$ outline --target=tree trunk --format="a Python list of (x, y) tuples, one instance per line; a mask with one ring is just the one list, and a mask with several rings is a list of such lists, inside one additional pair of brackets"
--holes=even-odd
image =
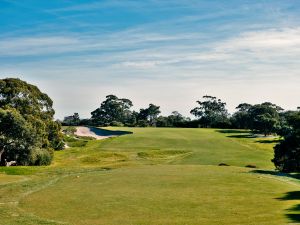
[(2, 154), (4, 153), (4, 149), (3, 148), (0, 152), (0, 164), (1, 166)]

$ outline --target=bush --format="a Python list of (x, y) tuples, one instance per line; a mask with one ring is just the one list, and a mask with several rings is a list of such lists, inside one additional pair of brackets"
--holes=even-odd
[(122, 127), (125, 125), (121, 122), (115, 121), (113, 121), (108, 125), (118, 127)]
[(145, 127), (149, 126), (148, 121), (146, 120), (138, 120), (137, 125), (140, 127)]
[(69, 127), (64, 128), (63, 131), (66, 135), (74, 135), (74, 134), (76, 131), (77, 130), (76, 127), (69, 126)]
[(42, 149), (36, 148), (32, 150), (31, 149), (30, 156), (30, 165), (40, 166), (45, 165), (50, 165), (53, 157), (53, 151), (55, 150), (49, 149)]
[(300, 112), (296, 112), (288, 119), (288, 123), (287, 125), (291, 127), (291, 130), (284, 136), (284, 140), (283, 140), (278, 144), (274, 147), (274, 158), (272, 161), (274, 164), (277, 170), (284, 172), (299, 172), (300, 170)]
[(299, 172), (300, 170), (300, 138), (293, 134), (293, 135), (288, 136), (282, 141), (274, 147), (274, 158), (272, 161), (278, 170), (284, 172)]

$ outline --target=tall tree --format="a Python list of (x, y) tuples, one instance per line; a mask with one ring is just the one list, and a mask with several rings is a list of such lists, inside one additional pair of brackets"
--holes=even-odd
[(201, 126), (206, 127), (217, 127), (222, 126), (229, 122), (228, 116), (229, 116), (228, 112), (226, 108), (226, 103), (221, 101), (221, 99), (217, 99), (216, 97), (205, 95), (207, 96), (203, 96), (204, 101), (197, 101), (197, 102), (199, 106), (191, 110), (190, 113), (199, 118), (199, 119)]
[(298, 111), (297, 111), (293, 113), (290, 112), (287, 121), (290, 127), (291, 127), (290, 132), (286, 133), (285, 132), (284, 138), (281, 142), (274, 147), (274, 159), (272, 160), (274, 164), (279, 171), (286, 172), (300, 172), (300, 112)]
[(130, 119), (131, 113), (130, 109), (133, 105), (131, 101), (129, 99), (123, 98), (118, 98), (117, 96), (113, 95), (108, 95), (107, 97), (106, 95), (106, 100), (101, 103), (100, 107), (95, 110), (91, 113), (93, 122), (98, 125), (109, 125), (114, 122), (125, 123)]
[(148, 106), (147, 110), (149, 122), (151, 126), (155, 126), (156, 120), (158, 116), (161, 112), (160, 110), (160, 106), (157, 106), (153, 104), (149, 104), (149, 108)]
[(252, 105), (247, 103), (240, 103), (236, 108), (238, 111), (233, 114), (231, 118), (232, 123), (235, 128), (242, 129), (250, 129), (251, 120), (249, 112), (250, 108), (251, 110)]
[(251, 125), (250, 125), (252, 130), (257, 132), (262, 133), (265, 135), (268, 135), (276, 131), (276, 127), (279, 123), (279, 114), (283, 109), (280, 107), (276, 105), (269, 102), (265, 102), (265, 103), (254, 105), (249, 109), (249, 114), (251, 121)]
[(161, 113), (160, 110), (160, 106), (157, 106), (153, 104), (149, 104), (148, 108), (144, 109), (140, 109), (140, 111), (138, 117), (139, 123), (143, 123), (146, 122), (151, 126), (156, 126), (156, 122), (159, 114)]
[(167, 119), (169, 126), (174, 127), (181, 126), (186, 120), (186, 118), (181, 114), (177, 111), (173, 111), (167, 118)]
[(62, 125), (71, 126), (78, 126), (80, 123), (81, 122), (80, 117), (78, 113), (74, 113), (73, 115), (64, 117), (64, 119), (62, 123), (64, 124)]
[(6, 161), (15, 161), (20, 165), (25, 165), (48, 164), (51, 162), (51, 153), (53, 148), (58, 150), (63, 148), (63, 143), (60, 131), (60, 124), (53, 121), (54, 111), (52, 107), (53, 103), (49, 96), (43, 93), (35, 86), (27, 83), (18, 79), (8, 78), (0, 80), (0, 145), (1, 159), (0, 163), (3, 165)]

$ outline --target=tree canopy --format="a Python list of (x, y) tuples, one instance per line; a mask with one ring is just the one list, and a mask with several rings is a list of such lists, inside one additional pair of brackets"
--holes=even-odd
[(299, 172), (300, 170), (300, 113), (299, 111), (297, 112), (289, 113), (287, 118), (287, 122), (291, 129), (284, 135), (284, 139), (278, 144), (275, 146), (274, 151), (274, 159), (272, 160), (277, 169), (284, 172)]
[(203, 101), (197, 101), (197, 102), (199, 106), (194, 108), (189, 112), (192, 114), (200, 120), (200, 125), (204, 127), (213, 127), (224, 126), (222, 125), (228, 122), (228, 112), (226, 108), (226, 103), (221, 101), (221, 99), (217, 99), (216, 97), (212, 96), (205, 95), (204, 97), (203, 95)]
[(148, 125), (152, 126), (156, 126), (157, 118), (160, 113), (161, 113), (160, 108), (160, 106), (157, 106), (153, 104), (149, 104), (148, 108), (144, 109), (140, 109), (140, 111), (138, 115), (138, 120), (143, 121), (145, 121)]
[(48, 164), (51, 162), (53, 149), (57, 150), (62, 149), (64, 145), (60, 131), (60, 126), (57, 122), (53, 121), (54, 111), (52, 107), (53, 103), (47, 94), (42, 93), (36, 86), (27, 83), (19, 79), (8, 78), (0, 80), (0, 162), (2, 166), (8, 161), (15, 161), (19, 165), (33, 165)]
[(78, 126), (80, 123), (81, 122), (80, 117), (78, 113), (74, 113), (73, 115), (64, 117), (64, 120), (62, 122), (63, 125), (70, 126)]
[(250, 107), (248, 111), (250, 119), (250, 128), (254, 131), (256, 131), (265, 135), (268, 135), (276, 131), (276, 126), (279, 125), (279, 112), (282, 111), (282, 108), (274, 104), (269, 102), (264, 102), (266, 103), (258, 104), (254, 105)]
[(131, 108), (133, 104), (132, 103), (129, 99), (123, 98), (118, 98), (117, 96), (113, 95), (108, 95), (107, 97), (106, 95), (106, 100), (101, 103), (100, 107), (95, 110), (91, 113), (92, 117), (91, 118), (94, 123), (100, 125), (110, 125), (117, 122), (125, 124), (130, 118), (131, 114), (130, 108)]

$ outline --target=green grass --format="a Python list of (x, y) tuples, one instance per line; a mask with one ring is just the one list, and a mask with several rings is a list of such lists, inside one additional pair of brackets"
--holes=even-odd
[[(227, 137), (234, 135), (231, 133), (221, 133), (217, 130), (211, 129), (190, 129), (158, 128), (154, 129), (148, 128), (121, 128), (124, 130), (133, 132), (133, 135), (125, 135), (120, 137), (107, 139), (102, 141), (91, 141), (86, 144), (84, 151), (89, 154), (95, 150), (113, 152), (117, 152), (132, 156), (134, 162), (136, 161), (136, 157), (144, 153), (152, 156), (151, 159), (155, 158), (155, 153), (159, 156), (165, 154), (167, 159), (169, 159), (168, 155), (172, 155), (179, 152), (185, 156), (178, 159), (174, 158), (174, 164), (207, 165), (217, 165), (221, 162), (236, 166), (244, 166), (248, 164), (254, 164), (261, 168), (273, 168), (271, 161), (273, 154), (272, 143), (258, 143), (262, 139), (256, 138), (239, 138)], [(74, 158), (74, 152), (69, 156)], [(60, 154), (66, 156), (65, 151)], [(243, 133), (238, 133), (235, 135), (243, 135)], [(68, 156), (63, 159), (68, 161)], [(79, 149), (75, 149), (78, 151), (83, 152)]]
[(292, 188), (287, 184), (254, 174), (245, 169), (232, 167), (226, 169), (214, 166), (163, 166), (148, 166), (97, 173), (84, 174), (79, 177), (74, 175), (61, 180), (54, 185), (31, 195), (21, 202), (21, 207), (42, 217), (58, 221), (62, 219), (72, 224), (154, 224), (158, 225), (175, 224), (255, 224), (279, 224), (283, 224), (285, 220), (282, 211), (289, 206), (291, 202), (281, 202), (275, 199), (281, 197), (284, 192), (297, 190), (296, 186)]
[[(252, 138), (246, 131), (230, 130), (158, 128), (109, 128), (115, 130), (132, 131), (134, 133), (104, 140), (67, 139), (69, 147), (72, 143), (74, 147), (56, 153), (53, 165), (46, 167), (20, 167), (0, 168), (0, 224), (96, 224), (131, 224), (135, 225), (150, 224), (219, 224), (243, 224), (282, 225), (290, 222), (299, 223), (300, 194), (299, 189), (300, 185), (296, 179), (280, 176), (272, 175), (273, 166), (271, 162), (273, 154), (273, 147), (277, 140), (273, 138)], [(261, 172), (257, 174), (256, 169), (244, 168), (249, 164), (257, 166)], [(220, 162), (231, 165), (226, 167), (219, 167)]]

